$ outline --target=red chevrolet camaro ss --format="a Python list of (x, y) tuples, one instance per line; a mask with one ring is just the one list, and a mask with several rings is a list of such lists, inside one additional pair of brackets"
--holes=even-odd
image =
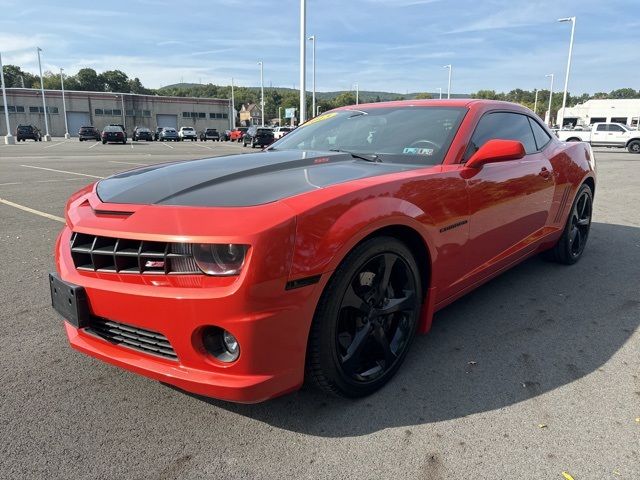
[(582, 256), (589, 233), (596, 178), (594, 154), (586, 143), (561, 143), (530, 110), (510, 103), (479, 100), (420, 100), (348, 106), (328, 112), (307, 122), (262, 152), (155, 165), (124, 172), (87, 186), (72, 196), (66, 207), (66, 224), (55, 245), (57, 272), (49, 275), (53, 306), (65, 319), (64, 327), (73, 348), (110, 363), (195, 393), (236, 402), (259, 402), (299, 388), (305, 379), (328, 392), (348, 397), (368, 395), (386, 383), (400, 367), (416, 333), (428, 332), (435, 312), (524, 259), (541, 252), (562, 263), (573, 264)]

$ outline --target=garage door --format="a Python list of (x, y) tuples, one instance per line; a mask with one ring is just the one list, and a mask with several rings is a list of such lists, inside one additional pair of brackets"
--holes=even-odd
[(79, 112), (67, 111), (67, 118), (69, 134), (74, 137), (77, 137), (80, 127), (85, 126), (91, 126), (91, 124), (89, 112)]
[(156, 114), (157, 122), (157, 127), (173, 128), (177, 128), (177, 115), (161, 114)]

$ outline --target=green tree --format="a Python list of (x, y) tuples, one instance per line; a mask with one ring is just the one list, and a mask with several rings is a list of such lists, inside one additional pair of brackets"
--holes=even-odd
[(640, 92), (635, 91), (633, 88), (624, 88), (611, 91), (608, 98), (617, 99), (626, 99), (637, 98), (640, 96)]
[(24, 80), (24, 88), (32, 88), (34, 83), (36, 79), (35, 75), (28, 72), (23, 71), (20, 67), (13, 65), (4, 65), (3, 70), (4, 72), (5, 84), (7, 88), (14, 87), (22, 87), (22, 83)]
[(88, 91), (97, 91), (101, 92), (104, 91), (104, 85), (95, 70), (90, 68), (84, 68), (79, 70), (75, 76), (75, 80), (77, 81), (79, 90)]
[(433, 98), (431, 94), (426, 92), (420, 92), (422, 93), (418, 93), (415, 97), (415, 99), (431, 99)]
[(127, 75), (123, 72), (119, 70), (110, 70), (102, 73), (98, 76), (99, 80), (104, 86), (104, 91), (115, 92), (129, 92), (129, 79)]

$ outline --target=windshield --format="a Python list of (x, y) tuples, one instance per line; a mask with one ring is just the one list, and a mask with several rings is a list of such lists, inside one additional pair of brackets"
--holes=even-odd
[(289, 149), (326, 151), (337, 150), (358, 154), (372, 154), (378, 156), (381, 160), (402, 163), (412, 163), (435, 164), (442, 162), (461, 121), (467, 110), (463, 108), (451, 107), (408, 107), (379, 107), (328, 112), (305, 123), (275, 143), (272, 148), (279, 150)]

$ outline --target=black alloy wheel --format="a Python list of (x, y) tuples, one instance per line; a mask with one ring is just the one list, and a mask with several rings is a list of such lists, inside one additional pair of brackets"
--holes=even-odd
[(640, 140), (633, 140), (635, 141), (630, 142), (628, 146), (628, 151), (631, 153), (640, 154)]
[(590, 231), (593, 205), (593, 195), (591, 189), (588, 185), (583, 184), (578, 191), (574, 201), (562, 234), (556, 245), (549, 252), (550, 258), (558, 262), (570, 265), (575, 263), (582, 257)]
[(365, 242), (352, 251), (334, 274), (324, 292), (315, 315), (309, 342), (308, 367), (308, 376), (325, 391), (344, 397), (360, 397), (372, 393), (384, 385), (395, 373), (404, 359), (416, 331), (422, 302), (419, 270), (411, 252), (402, 242), (390, 237), (376, 237)]

